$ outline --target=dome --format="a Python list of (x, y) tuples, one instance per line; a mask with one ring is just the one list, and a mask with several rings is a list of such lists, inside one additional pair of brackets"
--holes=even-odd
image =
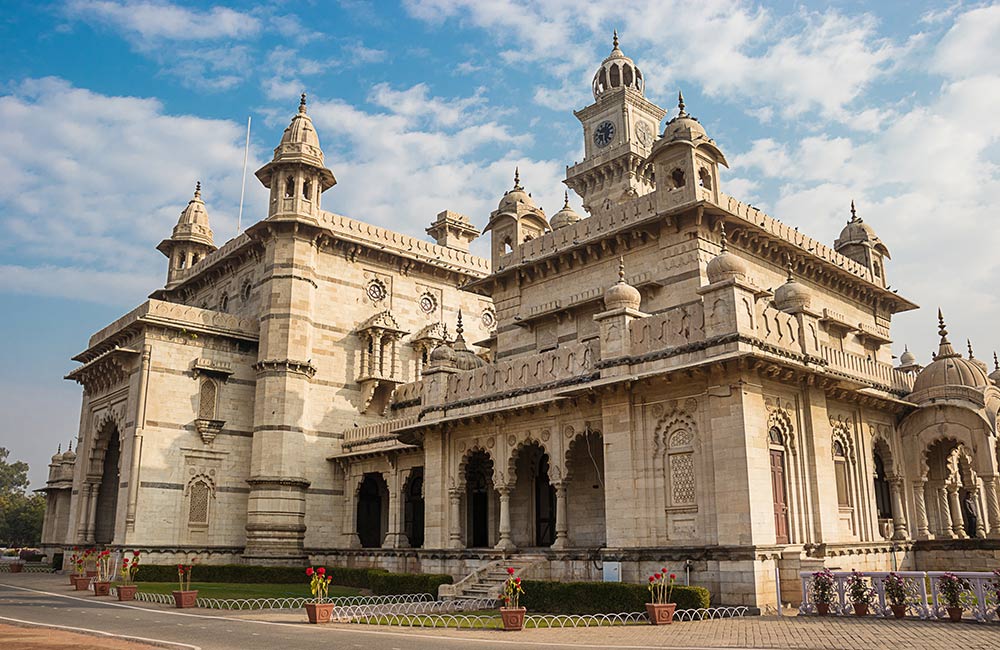
[(625, 280), (625, 272), (623, 258), (620, 258), (619, 271), (619, 281), (611, 287), (605, 292), (604, 297), (605, 309), (610, 310), (625, 308), (639, 310), (641, 302), (641, 294), (636, 288), (628, 284)]
[(180, 215), (177, 225), (173, 229), (171, 239), (178, 240), (193, 241), (214, 247), (213, 233), (209, 224), (209, 219), (205, 204), (201, 197), (201, 184), (198, 180), (193, 197)]
[(619, 49), (617, 32), (615, 30), (613, 40), (613, 49), (607, 58), (602, 63), (595, 74), (592, 86), (594, 98), (599, 99), (604, 93), (617, 88), (630, 88), (642, 94), (644, 89), (644, 80), (641, 72), (634, 62)]
[(555, 230), (572, 224), (578, 222), (581, 218), (570, 206), (568, 200), (568, 192), (566, 192), (564, 206), (550, 219), (551, 228)]
[(71, 443), (68, 450), (62, 454), (61, 460), (65, 463), (73, 463), (78, 458), (72, 447)]
[(707, 133), (704, 128), (696, 118), (685, 111), (685, 107), (683, 95), (680, 91), (678, 94), (678, 106), (679, 110), (678, 115), (666, 123), (662, 138), (668, 140), (680, 138), (694, 140), (699, 136), (703, 137), (707, 139)]
[(336, 180), (333, 174), (324, 164), (324, 156), (317, 133), (306, 108), (306, 96), (303, 92), (300, 99), (300, 104), (288, 127), (284, 130), (279, 144), (274, 150), (274, 158), (255, 173), (265, 187), (270, 188), (276, 165), (291, 163), (296, 163), (316, 168), (320, 173), (320, 182), (324, 191), (336, 184)]
[(531, 197), (520, 184), (519, 175), (519, 168), (515, 168), (514, 185), (512, 189), (505, 192), (498, 205), (498, 210), (504, 210), (508, 208), (515, 208), (517, 203), (522, 203), (531, 208), (536, 208), (536, 205)]
[(910, 366), (916, 364), (916, 356), (906, 348), (904, 348), (904, 352), (900, 357), (900, 366)]
[(853, 200), (851, 206), (851, 218), (841, 232), (839, 238), (835, 241), (834, 248), (838, 251), (845, 246), (861, 244), (877, 248), (887, 257), (889, 257), (888, 249), (880, 239), (873, 228), (857, 216), (855, 205)]
[(788, 264), (788, 277), (785, 283), (776, 289), (774, 293), (774, 301), (776, 306), (779, 310), (786, 311), (793, 310), (797, 311), (808, 307), (811, 302), (811, 294), (805, 285), (801, 284), (793, 277), (791, 263)]
[(728, 250), (725, 230), (725, 226), (723, 223), (721, 237), (721, 252), (709, 262), (706, 269), (708, 278), (710, 284), (736, 278), (745, 279), (748, 272), (748, 267), (745, 261)]
[(453, 366), (455, 361), (455, 352), (446, 341), (442, 341), (438, 346), (433, 349), (430, 355), (429, 360), (430, 365), (437, 366), (445, 365), (449, 366)]
[(915, 393), (933, 388), (948, 386), (952, 387), (956, 386), (972, 388), (981, 388), (989, 385), (990, 381), (984, 368), (974, 360), (966, 359), (956, 352), (947, 338), (947, 332), (943, 317), (939, 309), (939, 333), (941, 337), (939, 350), (934, 361), (925, 368), (917, 375), (912, 392)]
[(57, 449), (57, 453), (52, 456), (50, 460), (51, 464), (57, 464), (61, 462), (63, 455), (61, 451), (61, 443)]
[(993, 355), (994, 363), (994, 371), (989, 375), (989, 379), (990, 379), (996, 384), (1000, 387), (1000, 360), (998, 360), (997, 354), (995, 351)]
[(454, 345), (454, 364), (457, 369), (462, 370), (472, 370), (486, 365), (486, 362), (467, 347), (463, 334), (464, 330), (462, 319), (462, 313), (460, 309), (456, 329), (456, 339)]

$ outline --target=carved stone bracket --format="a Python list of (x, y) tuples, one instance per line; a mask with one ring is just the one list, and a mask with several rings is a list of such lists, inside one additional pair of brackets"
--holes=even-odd
[(258, 376), (269, 374), (277, 374), (292, 373), (305, 375), (306, 377), (311, 378), (316, 374), (317, 370), (316, 366), (309, 360), (304, 361), (288, 359), (272, 360), (260, 360), (252, 366)]
[(193, 377), (197, 378), (201, 374), (220, 378), (225, 382), (234, 372), (231, 363), (213, 360), (206, 358), (199, 358), (194, 361), (191, 370)]
[(224, 426), (225, 421), (221, 420), (207, 419), (199, 418), (195, 420), (196, 428), (202, 439), (205, 444), (211, 444)]

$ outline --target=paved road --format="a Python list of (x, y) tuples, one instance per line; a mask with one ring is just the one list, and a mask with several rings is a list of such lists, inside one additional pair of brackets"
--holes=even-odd
[(33, 622), (110, 633), (184, 650), (308, 650), (315, 649), (418, 650), (550, 648), (784, 648), (838, 650), (870, 650), (883, 647), (952, 650), (997, 650), (1000, 646), (1000, 623), (989, 624), (878, 620), (873, 618), (755, 617), (676, 624), (664, 627), (634, 626), (613, 628), (526, 630), (516, 633), (493, 631), (393, 629), (354, 625), (308, 625), (303, 611), (283, 610), (264, 612), (221, 612), (214, 610), (177, 611), (167, 607), (149, 604), (123, 604), (70, 591), (64, 576), (30, 574), (0, 577), (0, 623)]

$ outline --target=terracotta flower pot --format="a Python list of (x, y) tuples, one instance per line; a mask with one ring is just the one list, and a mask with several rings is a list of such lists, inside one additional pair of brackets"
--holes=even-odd
[(137, 585), (133, 584), (129, 584), (127, 585), (119, 585), (116, 590), (117, 594), (117, 599), (120, 601), (133, 601), (137, 590)]
[(94, 596), (107, 596), (109, 595), (111, 583), (102, 581), (94, 581)]
[(829, 614), (830, 607), (830, 603), (816, 603), (816, 611), (819, 616), (825, 616)]
[(88, 589), (91, 581), (91, 578), (84, 576), (74, 576), (73, 581), (74, 586), (75, 590), (80, 591), (84, 591)]
[(672, 624), (672, 620), (676, 609), (676, 603), (647, 603), (645, 604), (649, 620), (652, 625), (667, 625)]
[(869, 604), (853, 604), (855, 616), (862, 617), (867, 616), (869, 612)]
[(946, 608), (948, 613), (949, 618), (951, 622), (961, 622), (963, 614), (964, 611), (962, 607), (950, 607), (950, 606)]
[(307, 612), (309, 622), (313, 624), (328, 623), (330, 622), (334, 608), (334, 603), (306, 603), (305, 608)]
[(23, 564), (19, 562), (14, 562), (9, 565), (9, 569), (10, 573), (18, 573), (22, 572)]
[(522, 607), (513, 608), (507, 607), (500, 607), (500, 611), (505, 632), (506, 631), (518, 631), (523, 628), (526, 608)]
[(893, 614), (895, 619), (901, 619), (905, 618), (907, 607), (906, 605), (890, 605), (891, 610)]
[(176, 590), (172, 592), (176, 608), (192, 608), (196, 607), (196, 602), (198, 590)]

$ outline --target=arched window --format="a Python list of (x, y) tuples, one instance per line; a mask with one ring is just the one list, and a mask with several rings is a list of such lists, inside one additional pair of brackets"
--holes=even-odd
[(312, 185), (311, 181), (307, 180), (303, 182), (302, 198), (306, 200), (312, 200)]
[(848, 481), (847, 453), (843, 442), (839, 440), (834, 440), (833, 445), (833, 456), (835, 468), (835, 475), (838, 503), (839, 507), (846, 508), (851, 506), (850, 492)]
[(503, 254), (507, 254), (511, 253), (513, 249), (512, 244), (510, 237), (504, 238), (503, 247)]
[(245, 280), (242, 289), (242, 298), (244, 302), (248, 302), (250, 300), (252, 289), (252, 284), (249, 280)]
[(671, 173), (671, 178), (674, 188), (681, 188), (685, 186), (686, 181), (684, 171), (676, 167)]
[(696, 490), (694, 456), (694, 433), (686, 428), (673, 431), (668, 440), (667, 457), (669, 484), (669, 504), (673, 507), (696, 506)]
[(215, 380), (208, 378), (203, 378), (201, 384), (199, 394), (199, 406), (198, 413), (200, 419), (205, 419), (212, 420), (216, 419), (218, 395), (218, 386)]
[(208, 484), (203, 480), (197, 480), (190, 485), (189, 500), (188, 519), (189, 525), (196, 526), (207, 526), (209, 522), (209, 505), (211, 490)]
[(890, 486), (885, 473), (884, 462), (880, 453), (876, 451), (873, 456), (874, 474), (874, 492), (878, 517), (880, 519), (892, 519), (891, 500), (891, 493)]
[(704, 168), (699, 168), (699, 184), (703, 187), (708, 190), (712, 190), (712, 181), (711, 174), (708, 169)]
[(777, 446), (784, 446), (784, 437), (782, 433), (778, 427), (772, 427), (769, 431), (769, 444)]
[(294, 177), (289, 176), (286, 180), (284, 190), (284, 198), (293, 198), (295, 191), (295, 181)]
[(873, 265), (873, 269), (875, 277), (880, 279), (882, 275), (881, 270), (880, 264), (876, 261)]
[(223, 312), (227, 312), (229, 305), (229, 298), (227, 293), (223, 293), (220, 299), (219, 306), (219, 310)]
[(610, 68), (610, 84), (612, 88), (618, 88), (621, 84), (621, 80), (619, 68), (618, 64), (612, 64)]

